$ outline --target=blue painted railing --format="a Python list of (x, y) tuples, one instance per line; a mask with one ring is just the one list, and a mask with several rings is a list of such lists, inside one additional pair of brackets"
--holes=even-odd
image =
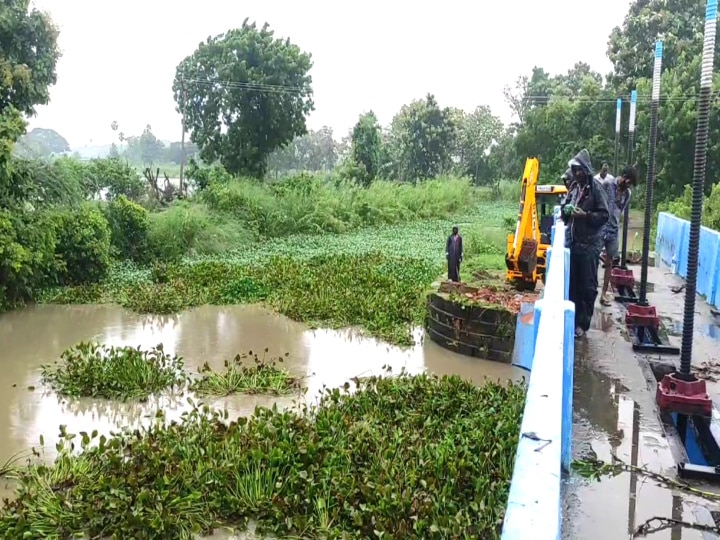
[[(656, 242), (656, 258), (670, 268), (672, 272), (686, 279), (690, 223), (669, 213), (661, 212), (658, 219)], [(701, 227), (697, 282), (697, 292), (705, 297), (708, 303), (713, 306), (720, 307), (720, 233), (706, 227)]]
[(502, 534), (502, 540), (558, 540), (561, 533), (561, 487), (562, 469), (569, 470), (571, 455), (575, 304), (569, 301), (569, 251), (565, 246), (565, 226), (556, 207), (556, 218), (552, 233), (552, 247), (548, 253), (546, 281), (542, 298), (535, 303), (534, 324), (534, 338), (531, 344), (532, 365), (517, 452)]

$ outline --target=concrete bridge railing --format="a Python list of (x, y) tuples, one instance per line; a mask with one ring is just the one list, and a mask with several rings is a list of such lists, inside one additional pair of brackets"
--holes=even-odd
[(552, 233), (552, 247), (549, 252), (546, 281), (542, 297), (534, 305), (534, 336), (529, 345), (532, 365), (511, 486), (502, 533), (502, 540), (558, 540), (561, 533), (561, 489), (562, 471), (569, 469), (571, 457), (572, 413), (574, 357), (574, 329), (575, 311), (574, 304), (569, 301), (569, 251), (565, 246), (565, 225), (559, 217), (559, 207), (556, 207), (555, 222)]
[[(674, 273), (686, 279), (687, 275), (687, 261), (689, 241), (690, 222), (668, 213), (661, 212), (658, 217), (656, 244), (656, 257)], [(706, 227), (701, 227), (700, 244), (698, 263), (697, 292), (705, 297), (708, 303), (713, 306), (720, 307), (720, 233)]]

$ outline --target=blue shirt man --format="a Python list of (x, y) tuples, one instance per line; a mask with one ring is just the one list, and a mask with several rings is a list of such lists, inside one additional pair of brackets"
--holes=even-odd
[(619, 218), (629, 204), (631, 197), (631, 187), (637, 182), (637, 174), (634, 168), (627, 166), (618, 179), (606, 174), (605, 179), (599, 178), (607, 196), (609, 218), (603, 228), (602, 236), (605, 252), (605, 268), (602, 292), (600, 302), (606, 306), (610, 305), (612, 299), (608, 297), (608, 292), (613, 262), (619, 252)]

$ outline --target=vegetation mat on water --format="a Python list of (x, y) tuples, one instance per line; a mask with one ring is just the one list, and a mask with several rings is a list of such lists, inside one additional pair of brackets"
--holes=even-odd
[(82, 437), (80, 454), (67, 434), (53, 467), (33, 465), (19, 475), (16, 497), (0, 510), (0, 538), (67, 538), (82, 532), (94, 538), (189, 539), (195, 533), (207, 533), (220, 524), (243, 526), (252, 518), (264, 532), (313, 538), (499, 538), (513, 466), (524, 400), (524, 385), (488, 383), (480, 388), (457, 377), (401, 376), (355, 380), (356, 388), (326, 390), (317, 408), (307, 406), (300, 412), (258, 408), (252, 417), (227, 423), (227, 413), (196, 407), (178, 422), (160, 421), (139, 431), (118, 433), (108, 438)]
[(62, 395), (74, 397), (86, 397), (127, 400), (134, 399), (144, 399), (152, 394), (184, 384), (186, 380), (183, 369), (183, 362), (181, 358), (165, 354), (161, 344), (147, 351), (131, 347), (109, 347), (93, 343), (83, 342), (63, 352), (60, 361), (53, 364), (42, 366), (42, 380)]
[[(155, 264), (151, 272), (129, 264), (114, 266), (110, 277), (100, 284), (44, 291), (42, 301), (58, 303), (117, 303), (136, 312), (159, 314), (175, 313), (189, 307), (207, 304), (221, 305), (260, 302), (294, 319), (314, 325), (337, 327), (360, 326), (370, 334), (394, 344), (406, 345), (411, 343), (411, 325), (422, 325), (425, 314), (425, 292), (443, 268), (445, 238), (454, 222), (442, 219), (364, 230), (348, 234), (307, 235), (271, 241), (219, 257)], [(503, 267), (505, 234), (500, 227), (508, 209), (486, 207), (486, 216), (472, 214), (459, 219), (466, 241), (466, 256), (475, 258), (478, 267)]]
[[(221, 372), (213, 371), (207, 362), (199, 370), (201, 377), (191, 383), (191, 389), (199, 395), (206, 395), (225, 396), (237, 393), (257, 394), (262, 393), (279, 395), (290, 394), (301, 390), (300, 382), (287, 371), (276, 365), (283, 362), (283, 358), (268, 360), (250, 352), (249, 353), (235, 356), (234, 360), (225, 360), (224, 365), (225, 369)], [(253, 364), (247, 365), (247, 358), (252, 358)]]
[[(319, 256), (311, 259), (273, 258), (265, 264), (248, 266), (227, 261), (207, 261), (157, 266), (153, 273), (153, 281), (113, 284), (113, 294), (116, 301), (137, 312), (159, 314), (173, 313), (187, 307), (209, 304), (220, 305), (261, 302), (293, 319), (308, 323), (313, 326), (340, 327), (360, 326), (373, 335), (395, 344), (412, 344), (411, 326), (422, 324), (425, 315), (424, 290), (439, 271), (437, 265), (424, 260), (396, 258), (377, 253), (360, 255)], [(65, 303), (90, 303), (103, 300), (102, 293), (98, 288), (64, 289), (54, 300)]]

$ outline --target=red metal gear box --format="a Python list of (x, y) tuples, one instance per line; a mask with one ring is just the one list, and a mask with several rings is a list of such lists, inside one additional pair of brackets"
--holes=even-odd
[(615, 286), (622, 286), (632, 288), (635, 286), (635, 281), (633, 271), (632, 269), (613, 268), (611, 271), (611, 283)]
[(655, 306), (643, 306), (636, 304), (631, 304), (627, 306), (627, 311), (625, 319), (626, 325), (649, 327), (658, 329), (660, 325), (660, 321)]
[(712, 412), (712, 401), (707, 392), (705, 380), (699, 379), (691, 381), (686, 381), (679, 379), (675, 373), (663, 376), (665, 377), (658, 384), (656, 395), (656, 401), (662, 412), (673, 412), (683, 414), (692, 415), (711, 416)]

